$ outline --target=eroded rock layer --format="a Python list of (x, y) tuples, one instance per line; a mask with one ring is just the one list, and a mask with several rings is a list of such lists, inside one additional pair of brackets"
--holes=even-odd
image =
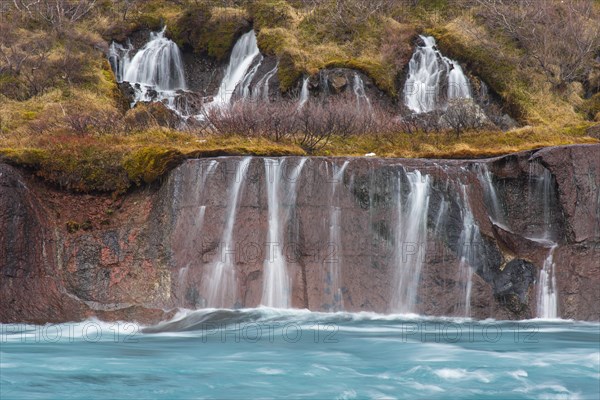
[[(412, 312), (430, 315), (471, 316), (477, 318), (520, 319), (546, 315), (587, 320), (600, 319), (600, 145), (549, 148), (486, 160), (463, 161), (359, 158), (288, 158), (276, 159), (228, 157), (187, 161), (171, 172), (161, 184), (138, 190), (117, 201), (106, 197), (71, 195), (47, 187), (24, 172), (0, 164), (0, 321), (48, 322), (79, 320), (94, 315), (100, 318), (149, 322), (167, 318), (176, 307), (199, 308), (208, 306), (255, 307), (274, 297), (288, 296), (292, 307), (324, 311)], [(278, 293), (282, 281), (287, 290)], [(555, 296), (542, 302), (540, 296)], [(217, 296), (223, 303), (211, 304)]]

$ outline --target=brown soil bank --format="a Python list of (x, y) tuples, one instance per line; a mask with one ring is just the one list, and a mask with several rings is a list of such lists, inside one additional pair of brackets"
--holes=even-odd
[[(410, 208), (412, 186), (409, 178), (418, 170), (427, 183), (424, 241), (416, 246), (421, 260), (413, 311), (430, 315), (465, 315), (466, 309), (475, 318), (517, 319), (535, 317), (540, 271), (551, 250), (540, 238), (552, 239), (559, 317), (586, 320), (600, 320), (600, 145), (574, 145), (524, 152), (486, 160), (441, 160), (307, 157), (295, 183), (296, 199), (291, 203), (282, 185), (280, 224), (290, 280), (292, 307), (321, 310), (392, 312), (404, 258), (413, 255), (415, 247), (404, 248), (401, 236), (406, 222), (399, 209)], [(269, 162), (298, 166), (299, 157), (276, 159), (252, 158), (247, 171), (237, 175), (240, 156), (185, 161), (161, 182), (139, 189), (117, 200), (105, 195), (76, 195), (51, 188), (19, 169), (0, 163), (0, 322), (61, 322), (91, 317), (152, 322), (167, 318), (176, 307), (203, 307), (208, 299), (206, 278), (222, 253), (222, 239), (234, 181), (242, 179), (232, 236), (234, 285), (227, 294), (233, 307), (254, 307), (261, 303), (265, 261), (264, 246), (269, 240), (268, 176), (265, 164)], [(470, 212), (477, 230), (476, 251), (464, 252), (465, 217)], [(465, 279), (460, 259), (469, 253), (470, 298), (465, 306)], [(335, 174), (348, 161), (343, 173)]]

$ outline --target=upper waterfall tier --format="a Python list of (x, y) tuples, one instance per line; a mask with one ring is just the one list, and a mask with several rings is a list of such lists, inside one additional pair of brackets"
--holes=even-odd
[(213, 104), (221, 106), (229, 105), (236, 89), (241, 83), (245, 83), (244, 87), (242, 90), (242, 96), (247, 97), (250, 95), (249, 86), (254, 75), (258, 67), (251, 69), (255, 59), (261, 57), (257, 44), (255, 31), (249, 31), (240, 37), (236, 43), (232, 51), (229, 62), (217, 94), (216, 94)]
[(420, 36), (422, 43), (417, 46), (409, 63), (408, 76), (404, 88), (404, 99), (407, 107), (417, 113), (422, 113), (445, 108), (449, 99), (462, 98), (471, 98), (471, 91), (469, 83), (459, 63), (442, 55), (437, 48), (434, 37)]
[(162, 101), (172, 109), (176, 109), (174, 100), (178, 91), (187, 89), (184, 73), (184, 68), (180, 50), (176, 44), (165, 36), (166, 27), (159, 32), (152, 32), (148, 42), (130, 59), (131, 46), (125, 47), (114, 42), (111, 44), (109, 58), (119, 82), (129, 82), (135, 91), (135, 97), (134, 104), (140, 101)]

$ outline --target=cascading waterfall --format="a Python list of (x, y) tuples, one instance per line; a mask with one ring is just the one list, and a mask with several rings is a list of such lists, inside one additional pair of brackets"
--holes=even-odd
[(278, 70), (279, 64), (278, 61), (274, 68), (265, 74), (256, 84), (255, 89), (252, 93), (252, 98), (255, 100), (261, 99), (265, 101), (269, 101), (269, 86), (270, 80), (274, 77)]
[(208, 276), (205, 280), (205, 284), (204, 291), (207, 297), (207, 306), (224, 308), (233, 306), (235, 301), (236, 286), (235, 271), (235, 256), (230, 253), (234, 250), (233, 234), (241, 189), (244, 182), (247, 171), (251, 161), (251, 157), (246, 157), (238, 164), (235, 176), (229, 190), (229, 196), (225, 218), (225, 224), (220, 245), (220, 251), (218, 261), (209, 267)]
[(240, 37), (234, 46), (231, 54), (230, 59), (218, 92), (214, 99), (212, 104), (218, 106), (228, 106), (231, 102), (232, 97), (239, 84), (243, 81), (254, 62), (255, 58), (261, 54), (257, 45), (256, 36), (255, 31), (249, 31)]
[[(284, 251), (285, 242), (284, 227), (289, 220), (291, 208), (295, 207), (296, 197), (296, 186), (307, 158), (302, 158), (289, 174), (287, 168), (290, 159), (284, 159), (282, 163), (274, 159), (265, 159), (265, 179), (267, 187), (267, 197), (269, 221), (268, 234), (269, 254), (264, 263), (263, 290), (261, 304), (265, 306), (277, 308), (289, 308), (291, 304), (291, 298), (290, 281)], [(283, 193), (287, 194), (287, 209), (281, 211)], [(287, 182), (286, 188), (282, 187), (283, 181)]]
[(298, 110), (302, 109), (306, 102), (308, 101), (309, 97), (309, 91), (308, 87), (309, 79), (308, 77), (304, 77), (302, 85), (300, 95), (298, 103)]
[(174, 104), (174, 99), (178, 91), (186, 89), (183, 63), (180, 50), (174, 42), (165, 37), (166, 26), (162, 31), (150, 33), (150, 41), (140, 49), (129, 62), (129, 52), (132, 47), (126, 48), (113, 42), (111, 46), (109, 57), (113, 59), (113, 64), (117, 66), (116, 73), (118, 80), (131, 83), (136, 95), (132, 105), (140, 101), (162, 101), (169, 107), (177, 111)]
[(537, 318), (553, 319), (558, 317), (558, 307), (555, 270), (554, 253), (557, 246), (555, 243), (550, 249), (547, 257), (544, 262), (542, 270), (540, 272), (537, 288)]
[(416, 313), (416, 299), (421, 270), (423, 265), (427, 242), (427, 218), (429, 201), (430, 179), (428, 175), (423, 176), (419, 170), (405, 173), (411, 188), (408, 196), (407, 207), (403, 208), (400, 183), (398, 187), (398, 220), (396, 232), (396, 242), (395, 260), (397, 267), (396, 285), (391, 304), (392, 311), (402, 313)]
[[(422, 113), (445, 108), (447, 99), (462, 98), (472, 98), (471, 91), (469, 83), (462, 69), (458, 63), (442, 55), (436, 47), (436, 43), (433, 37), (420, 36), (424, 45), (417, 46), (409, 63), (409, 72), (404, 88), (404, 100), (407, 107), (417, 113)], [(445, 98), (441, 91), (446, 86)]]
[(127, 47), (113, 41), (109, 48), (109, 61), (114, 72), (117, 82), (123, 82), (124, 76), (127, 69), (131, 61), (130, 58), (130, 53), (133, 49), (133, 47), (129, 41)]
[(558, 318), (558, 305), (555, 270), (554, 253), (557, 246), (556, 239), (553, 234), (552, 223), (551, 206), (550, 201), (555, 195), (552, 173), (539, 162), (535, 160), (529, 164), (529, 198), (530, 208), (537, 211), (541, 206), (541, 211), (543, 218), (542, 226), (538, 227), (531, 238), (549, 247), (548, 254), (539, 273), (537, 281), (537, 318)]
[(533, 238), (545, 240), (552, 242), (556, 239), (553, 236), (551, 208), (550, 201), (555, 195), (553, 184), (553, 178), (551, 172), (537, 161), (534, 161), (529, 164), (529, 199), (530, 208), (535, 209), (541, 207), (541, 211), (543, 215), (543, 226), (537, 228), (537, 232), (535, 232)]
[(334, 259), (329, 262), (328, 282), (331, 289), (332, 299), (330, 306), (330, 311), (336, 311), (343, 310), (343, 300), (341, 288), (341, 266), (343, 262), (342, 255), (341, 228), (340, 223), (341, 209), (339, 206), (339, 193), (340, 187), (343, 183), (343, 178), (345, 170), (350, 162), (347, 159), (339, 169), (334, 168), (332, 175), (332, 193), (331, 191), (332, 204), (330, 216), (329, 235), (330, 246), (333, 246), (334, 252)]
[(251, 91), (251, 84), (254, 78), (264, 59), (264, 57), (259, 54), (257, 63), (256, 61), (253, 67), (249, 69), (240, 83), (237, 89), (240, 93), (242, 100), (245, 100), (253, 97)]
[[(187, 251), (185, 259), (193, 259), (197, 248), (195, 242), (198, 237), (201, 237), (204, 224), (204, 220), (206, 212), (206, 205), (202, 205), (205, 191), (204, 189), (208, 179), (220, 164), (215, 159), (207, 163), (198, 163), (198, 169), (186, 169), (184, 174), (179, 182), (175, 182), (173, 201), (175, 208), (180, 210), (177, 222), (176, 230), (180, 229), (181, 224), (187, 224), (191, 218), (192, 224), (192, 230), (184, 238), (181, 247)], [(185, 293), (189, 270), (190, 262), (180, 269), (178, 275), (179, 290), (178, 297), (183, 298)], [(189, 181), (196, 182), (196, 190), (182, 191), (182, 181)], [(198, 173), (200, 177), (198, 180)]]
[(434, 231), (434, 236), (438, 236), (444, 229), (446, 222), (446, 216), (448, 212), (449, 205), (445, 198), (441, 199), (436, 219)]
[(493, 222), (508, 230), (507, 224), (500, 203), (493, 181), (493, 177), (486, 163), (481, 163), (476, 165), (478, 179), (483, 187), (485, 197), (488, 204), (491, 204), (492, 208), (491, 213), (492, 214)]
[(463, 225), (458, 244), (459, 268), (459, 277), (458, 281), (461, 285), (462, 299), (457, 308), (461, 312), (463, 316), (469, 317), (471, 313), (471, 293), (472, 285), (473, 267), (478, 261), (479, 254), (478, 250), (482, 243), (482, 240), (479, 228), (475, 221), (470, 204), (469, 198), (466, 185), (460, 183), (462, 197), (460, 202), (461, 206), (461, 214)]
[(330, 94), (330, 90), (328, 81), (328, 77), (326, 71), (322, 70), (319, 73), (319, 84), (321, 89), (322, 87), (322, 92), (325, 97), (328, 97)]
[(366, 94), (363, 80), (359, 74), (355, 72), (353, 82), (353, 87), (354, 93), (356, 97), (357, 107), (360, 110), (365, 104), (370, 111), (371, 108), (371, 104), (370, 100)]

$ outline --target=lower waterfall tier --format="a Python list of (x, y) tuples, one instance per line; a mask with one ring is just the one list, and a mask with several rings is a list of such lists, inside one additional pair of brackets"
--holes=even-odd
[[(162, 184), (127, 194), (113, 211), (110, 198), (67, 194), (47, 187), (7, 165), (0, 165), (0, 249), (1, 253), (0, 322), (27, 321), (40, 323), (83, 319), (92, 316), (107, 319), (155, 321), (169, 317), (176, 308), (228, 307), (235, 308), (260, 306), (306, 308), (315, 311), (359, 311), (505, 319), (549, 317), (597, 320), (600, 313), (600, 267), (597, 256), (600, 243), (600, 161), (597, 156), (600, 145), (549, 148), (486, 160), (459, 161), (363, 158), (261, 158), (225, 157), (187, 161), (171, 172)], [(103, 223), (88, 229), (72, 230), (74, 219), (102, 219)]]

